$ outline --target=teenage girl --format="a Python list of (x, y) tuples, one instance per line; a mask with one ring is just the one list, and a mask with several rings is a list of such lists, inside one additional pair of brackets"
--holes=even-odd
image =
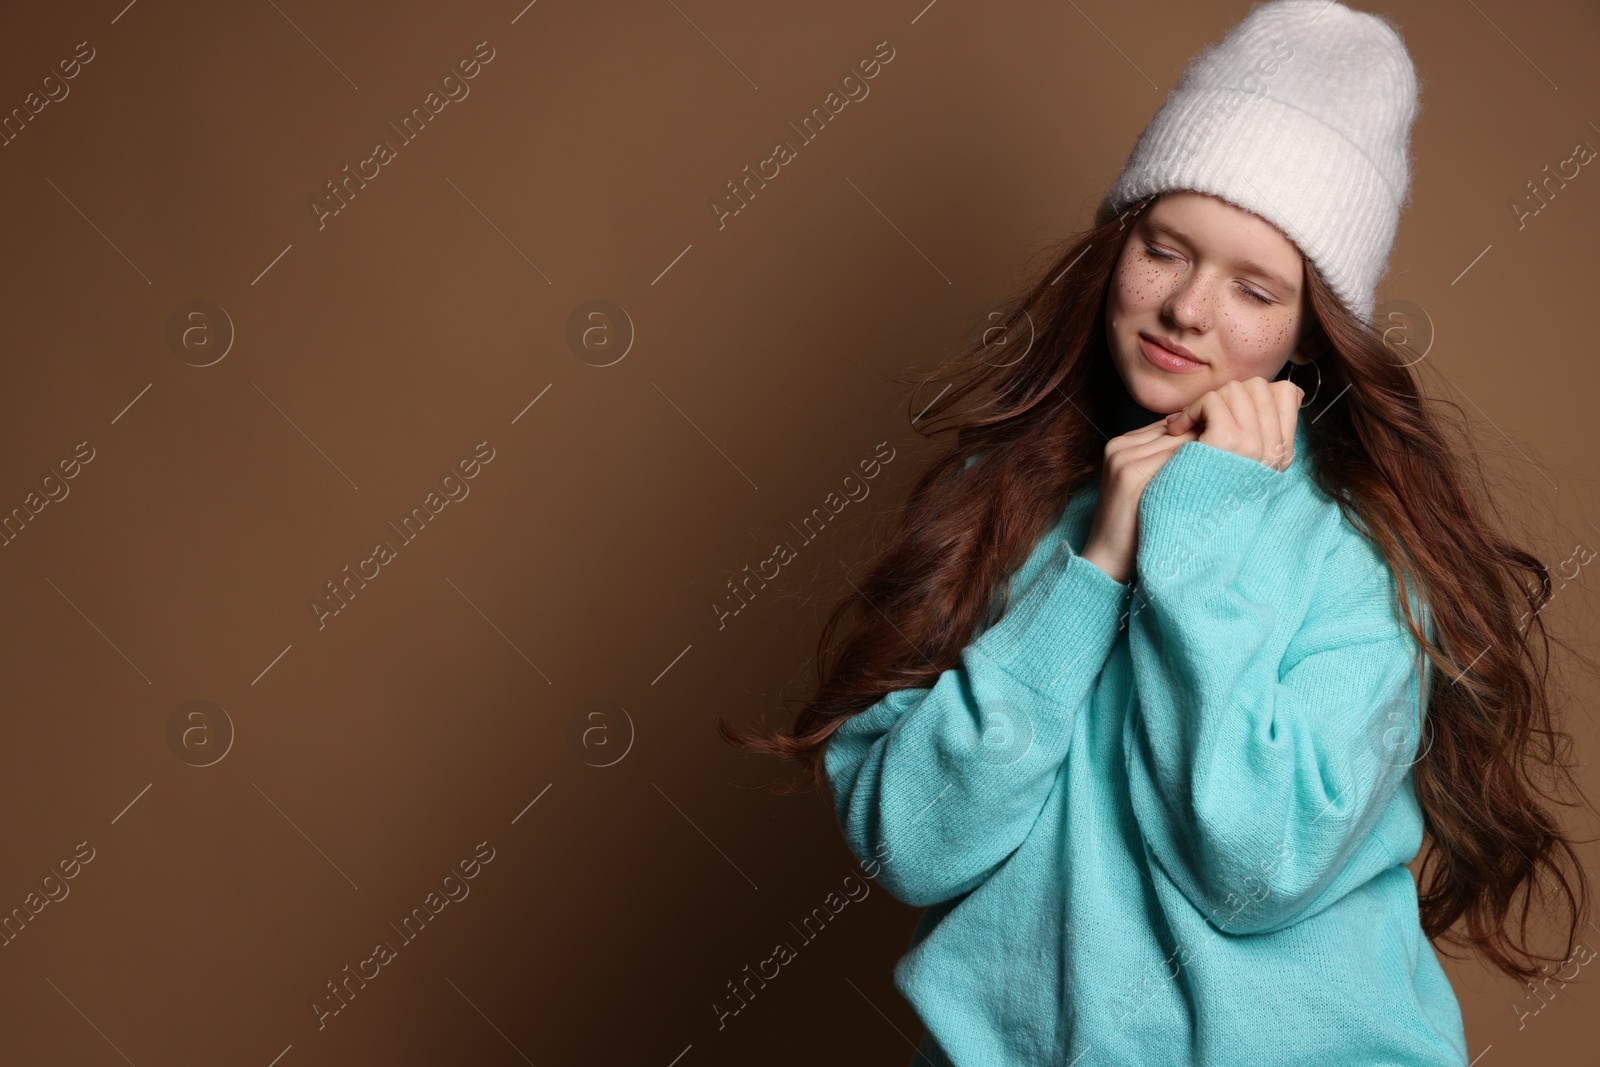
[[(1020, 297), (1001, 344), (972, 347), (925, 380), (972, 372), (929, 410), (957, 431), (954, 445), (915, 482), (893, 536), (824, 628), (817, 662), (848, 610), (858, 617), (791, 732), (729, 741), (796, 760), (828, 791), (851, 852), (900, 900), (925, 909), (894, 980), (927, 1028), (915, 1063), (960, 1067), (1115, 1064), (1466, 1065), (1462, 1013), (1430, 942), (1468, 943), (1506, 973), (1526, 979), (1544, 970), (1510, 915), (1519, 894), (1565, 900), (1569, 960), (1589, 891), (1571, 844), (1541, 800), (1538, 772), (1569, 775), (1530, 636), (1552, 589), (1546, 566), (1490, 528), (1410, 369), (1373, 328), (1373, 300), (1409, 190), (1408, 144), (1419, 84), (1399, 34), (1387, 20), (1325, 0), (1278, 0), (1259, 5), (1191, 65), (1137, 143), (1095, 220)], [(1407, 867), (1428, 846), (1417, 881)]]

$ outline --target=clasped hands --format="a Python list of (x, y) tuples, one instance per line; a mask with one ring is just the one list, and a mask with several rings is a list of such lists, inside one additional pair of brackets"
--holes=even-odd
[(1117, 581), (1126, 584), (1133, 572), (1137, 549), (1138, 505), (1146, 486), (1184, 442), (1197, 441), (1261, 462), (1276, 470), (1285, 470), (1293, 460), (1293, 448), (1303, 391), (1291, 381), (1269, 382), (1260, 376), (1227, 382), (1161, 420), (1110, 439), (1106, 445), (1095, 512), (1082, 556)]

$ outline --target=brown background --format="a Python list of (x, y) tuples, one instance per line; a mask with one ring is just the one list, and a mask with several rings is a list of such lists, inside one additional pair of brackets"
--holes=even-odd
[[(0, 954), (0, 1060), (7, 1064), (905, 1064), (921, 1027), (889, 982), (917, 915), (880, 890), (850, 906), (721, 1031), (711, 1006), (856, 867), (819, 796), (773, 797), (759, 787), (786, 769), (727, 749), (711, 724), (784, 721), (783, 698), (806, 695), (818, 625), (930, 449), (908, 422), (901, 377), (970, 341), (1038, 253), (1081, 225), (1189, 57), (1245, 14), (1248, 3), (812, 4), (491, 2), (321, 5), (110, 2), (9, 5), (0, 19), (0, 111), (16, 107), (84, 40), (95, 56), (0, 154), (5, 227), (0, 509), (10, 511), (85, 440), (95, 456), (0, 554), (5, 611), (0, 910), (16, 908), (81, 841), (95, 856)], [(1593, 3), (1432, 0), (1381, 5), (1400, 22), (1424, 83), (1412, 203), (1379, 298), (1419, 309), (1435, 335), (1424, 378), (1469, 414), (1511, 524), (1549, 567), (1600, 541), (1595, 323), (1600, 175), (1589, 165), (1520, 230), (1510, 201), (1581, 142), (1600, 147), (1600, 14)], [(1482, 1066), (1593, 1053), (1591, 972), (1540, 1000), (1473, 963), (1447, 962)], [(495, 451), (458, 500), (320, 629), (308, 604), (482, 440)], [(309, 204), (483, 40), (495, 50), (469, 87), (320, 230)], [(484, 840), (496, 858), (319, 1033), (312, 1003)], [(885, 440), (896, 458), (757, 599), (719, 630), (713, 604)], [(813, 144), (788, 130), (883, 40), (895, 56)], [(572, 316), (596, 298), (621, 307), (635, 335), (617, 363), (568, 346)], [(798, 156), (721, 229), (708, 205), (784, 138)], [(203, 321), (185, 361), (166, 339), (173, 312), (194, 298), (220, 305), (233, 325), (231, 348), (211, 366), (190, 365), (228, 339), (221, 321)], [(1567, 582), (1548, 611), (1559, 633), (1594, 648), (1592, 567)], [(168, 723), (190, 699), (225, 708), (232, 744), (210, 767), (184, 762), (227, 734), (220, 719), (175, 749)], [(1573, 728), (1582, 753), (1595, 750), (1592, 680), (1575, 679)]]

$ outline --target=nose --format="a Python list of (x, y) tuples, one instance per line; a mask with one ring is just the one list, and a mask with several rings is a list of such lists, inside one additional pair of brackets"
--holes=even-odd
[(1213, 298), (1211, 282), (1198, 273), (1192, 273), (1180, 281), (1165, 303), (1163, 309), (1170, 321), (1181, 327), (1202, 330), (1208, 326), (1211, 315), (1210, 305)]

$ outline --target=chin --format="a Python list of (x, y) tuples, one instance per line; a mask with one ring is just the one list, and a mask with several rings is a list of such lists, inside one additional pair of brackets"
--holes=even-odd
[(1131, 398), (1142, 407), (1155, 413), (1162, 414), (1178, 411), (1191, 402), (1190, 390), (1180, 388), (1171, 380), (1160, 377), (1158, 373), (1141, 368), (1134, 372), (1131, 381), (1125, 379), (1124, 384)]

